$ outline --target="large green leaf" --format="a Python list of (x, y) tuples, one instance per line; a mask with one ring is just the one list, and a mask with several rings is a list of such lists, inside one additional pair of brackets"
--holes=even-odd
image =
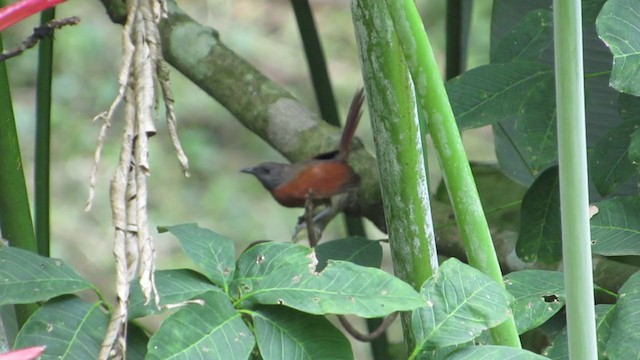
[(528, 61), (485, 65), (468, 71), (457, 77), (447, 82), (446, 87), (457, 122), (462, 129), (469, 128), (474, 128), (498, 122), (509, 116), (517, 113), (521, 107), (525, 99), (535, 85), (552, 77), (552, 70), (548, 65), (538, 62)]
[(385, 316), (396, 311), (409, 311), (425, 305), (425, 299), (408, 284), (388, 273), (379, 269), (359, 266), (349, 262), (331, 260), (323, 271), (318, 273), (306, 267), (294, 266), (287, 266), (267, 275), (263, 279), (253, 291), (245, 293), (244, 300), (261, 304), (277, 304), (284, 305), (313, 314), (351, 314), (368, 318)]
[(504, 277), (506, 288), (515, 298), (515, 302), (511, 304), (519, 335), (541, 325), (558, 312), (564, 305), (566, 300), (564, 286), (564, 280), (563, 273), (554, 271), (536, 270), (525, 270), (521, 271), (513, 272)]
[(198, 225), (192, 223), (159, 228), (161, 231), (166, 229), (179, 239), (180, 244), (186, 256), (196, 263), (205, 275), (215, 284), (226, 290), (230, 281), (233, 277), (235, 268), (234, 263), (234, 246), (233, 241), (208, 229), (198, 227)]
[[(161, 270), (155, 272), (155, 281), (161, 301), (161, 306), (179, 303), (190, 299), (198, 295), (208, 291), (221, 291), (219, 288), (212, 284), (202, 275), (192, 270), (186, 269), (175, 269), (171, 270)], [(129, 318), (134, 318), (141, 317), (157, 313), (163, 310), (157, 308), (154, 303), (144, 305), (146, 300), (137, 281), (132, 282), (129, 304)]]
[(526, 360), (543, 360), (548, 359), (545, 357), (526, 350), (503, 346), (492, 346), (475, 346), (463, 348), (454, 352), (445, 359), (450, 360), (467, 360), (490, 359)]
[(317, 263), (314, 252), (310, 248), (300, 245), (289, 243), (265, 242), (253, 246), (243, 252), (237, 261), (235, 277), (231, 285), (231, 293), (236, 297), (240, 297), (249, 292), (254, 291), (259, 284), (263, 281), (265, 277), (277, 270), (290, 266), (309, 271), (315, 271)]
[(592, 251), (598, 254), (610, 256), (623, 255), (640, 255), (640, 197), (635, 196), (633, 197), (617, 197), (601, 201), (597, 203), (598, 213), (591, 218), (591, 227)]
[(81, 360), (97, 358), (110, 317), (101, 308), (100, 303), (90, 304), (76, 297), (67, 296), (55, 299), (39, 308), (28, 320), (18, 334), (15, 344), (16, 348), (39, 345), (46, 345), (46, 350), (41, 359), (45, 360), (64, 359), (68, 360), (75, 359)]
[(521, 228), (516, 247), (516, 253), (523, 261), (530, 262), (554, 263), (560, 261), (562, 257), (559, 186), (558, 181), (558, 168), (554, 167), (543, 172), (528, 190), (522, 202), (521, 215)]
[(350, 344), (346, 337), (323, 316), (312, 315), (299, 312), (293, 309), (280, 306), (265, 306), (252, 313), (255, 334), (261, 357), (266, 360), (281, 360), (285, 355), (287, 360), (322, 359), (354, 359)]
[(491, 63), (497, 63), (515, 61), (538, 60), (542, 52), (552, 44), (553, 38), (552, 24), (553, 16), (551, 11), (546, 9), (538, 9), (528, 13), (512, 30), (503, 37), (491, 51)]
[(5, 246), (0, 248), (0, 305), (11, 304), (21, 304), (45, 301), (60, 295), (74, 293), (84, 289), (91, 289), (93, 285), (81, 277), (72, 269), (58, 259), (43, 257), (29, 251), (11, 247)]
[[(607, 72), (611, 70), (612, 56), (608, 49), (596, 34), (594, 20), (605, 0), (583, 0), (583, 33), (585, 73), (590, 76), (585, 79), (587, 101), (586, 102), (587, 140), (588, 146), (593, 146), (603, 135), (610, 128), (622, 122), (614, 104), (620, 94), (609, 86)], [(526, 161), (529, 157), (526, 146), (517, 139), (522, 139), (522, 134), (515, 134), (513, 123), (517, 116), (495, 125), (494, 130), (496, 153), (500, 166), (507, 175), (524, 184), (530, 185), (538, 175), (535, 171), (536, 166), (530, 166)], [(504, 44), (501, 40), (520, 27), (519, 23), (534, 10), (541, 9), (550, 9), (552, 0), (544, 0), (514, 1), (510, 0), (494, 0), (492, 9), (491, 42), (494, 52), (499, 44)], [(542, 54), (539, 60), (551, 66), (553, 62), (553, 48), (549, 46)], [(636, 191), (634, 184), (628, 184), (618, 189), (618, 193), (628, 194)], [(591, 194), (593, 201), (598, 200), (598, 196), (595, 191)], [(521, 46), (515, 42), (514, 46), (516, 50)], [(592, 76), (597, 74), (601, 76)]]
[(640, 324), (640, 293), (640, 273), (636, 273), (630, 277), (620, 289), (615, 313), (611, 327), (611, 331), (606, 349), (609, 359), (636, 359), (640, 358)]
[(619, 114), (623, 122), (613, 127), (605, 133), (602, 137), (592, 148), (589, 158), (589, 168), (592, 180), (599, 193), (604, 196), (610, 194), (626, 181), (637, 173), (636, 167), (633, 163), (635, 157), (631, 153), (638, 150), (635, 145), (631, 146), (634, 131), (640, 126), (640, 99), (634, 96), (621, 94), (617, 100)]
[[(597, 339), (597, 346), (599, 359), (606, 359), (607, 357), (606, 347), (611, 331), (611, 326), (615, 312), (615, 306), (607, 304), (600, 304), (595, 306)], [(566, 327), (554, 338), (552, 345), (545, 349), (543, 355), (555, 360), (569, 360), (568, 341), (567, 330)]]
[(352, 262), (357, 265), (378, 268), (381, 266), (382, 256), (382, 248), (379, 241), (375, 241), (360, 237), (348, 237), (348, 238), (324, 242), (315, 247), (316, 256), (318, 260), (317, 271), (320, 271), (326, 267), (328, 260), (340, 260)]
[(613, 56), (613, 68), (610, 81), (611, 86), (620, 91), (638, 96), (640, 95), (640, 3), (636, 0), (609, 0), (604, 4), (596, 22), (597, 33), (610, 49)]
[(528, 163), (532, 174), (536, 175), (557, 162), (557, 130), (555, 100), (554, 78), (550, 77), (536, 84), (531, 90), (525, 99), (517, 115), (514, 129), (517, 142), (524, 148), (523, 155)]
[(236, 359), (247, 360), (255, 344), (255, 340), (251, 331), (242, 320), (241, 315), (233, 306), (226, 295), (221, 292), (208, 292), (198, 296), (205, 301), (204, 305), (191, 304), (185, 306), (164, 320), (160, 328), (149, 340), (147, 359), (183, 359), (187, 360), (198, 359)]
[(460, 344), (473, 340), (483, 331), (502, 323), (512, 313), (508, 303), (514, 299), (503, 287), (478, 270), (455, 259), (451, 258), (443, 263), (434, 275), (426, 281), (421, 290), (427, 301), (427, 305), (413, 311), (411, 323), (417, 342), (413, 355), (433, 348)]

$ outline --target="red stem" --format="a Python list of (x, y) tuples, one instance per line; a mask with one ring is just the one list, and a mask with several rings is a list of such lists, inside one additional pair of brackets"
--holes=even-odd
[(2, 31), (8, 27), (32, 15), (54, 6), (66, 0), (19, 0), (0, 9), (0, 31)]

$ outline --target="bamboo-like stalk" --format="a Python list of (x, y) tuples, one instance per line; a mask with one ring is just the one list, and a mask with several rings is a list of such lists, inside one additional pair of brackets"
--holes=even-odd
[(590, 230), (588, 207), (588, 182), (587, 167), (583, 68), (581, 4), (580, 0), (553, 0), (554, 18), (554, 37), (558, 139), (559, 174), (565, 281), (569, 354), (571, 359), (592, 360), (598, 359), (595, 323)]
[[(35, 177), (35, 200), (34, 204), (35, 224), (35, 232), (39, 255), (50, 256), (50, 149), (51, 91), (53, 55), (53, 37), (44, 37), (39, 44), (36, 102), (36, 122)], [(45, 25), (55, 17), (55, 8), (50, 8), (41, 13), (40, 25)]]
[[(429, 192), (422, 149), (422, 137), (419, 127), (416, 105), (408, 70), (384, 3), (376, 0), (354, 0), (352, 4), (352, 13), (365, 82), (380, 174), (382, 192), (394, 268), (396, 275), (417, 289), (434, 273), (438, 266), (429, 201)], [(402, 316), (405, 343), (409, 349), (413, 348), (415, 341), (408, 316)]]
[[(441, 76), (426, 33), (415, 4), (412, 0), (396, 1), (386, 0), (387, 6), (413, 79), (419, 103), (426, 115), (428, 127), (436, 149), (461, 235), (470, 264), (484, 272), (497, 282), (503, 284), (502, 275), (493, 243), (469, 164)], [(490, 330), (495, 344), (517, 347), (521, 346), (514, 320), (511, 315), (506, 321)]]
[[(17, 133), (15, 123), (6, 66), (6, 62), (0, 62), (0, 228), (3, 238), (9, 241), (10, 245), (32, 251), (37, 253), (37, 248), (29, 205)], [(18, 305), (16, 309), (16, 314), (20, 327), (27, 319), (37, 308), (37, 305)], [(3, 48), (0, 34), (0, 53)]]
[(447, 0), (446, 17), (446, 75), (446, 79), (450, 79), (462, 73), (464, 66), (464, 54), (462, 50), (464, 33), (463, 29), (463, 0)]

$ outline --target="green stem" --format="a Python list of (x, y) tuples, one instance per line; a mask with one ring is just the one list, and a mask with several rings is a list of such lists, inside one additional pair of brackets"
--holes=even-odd
[[(433, 52), (419, 14), (413, 0), (395, 1), (386, 0), (387, 6), (390, 13), (414, 82), (420, 105), (427, 115), (429, 131), (433, 139), (456, 218), (460, 226), (460, 232), (470, 264), (484, 272), (503, 286), (502, 275), (486, 219), (483, 212), (478, 193), (455, 120)], [(496, 345), (521, 346), (514, 320), (512, 316), (503, 323), (489, 330)]]
[(463, 43), (463, 9), (462, 0), (447, 0), (446, 17), (446, 79), (450, 79), (462, 73), (464, 65), (462, 49)]
[[(37, 124), (36, 131), (35, 170), (35, 202), (34, 206), (35, 220), (35, 230), (39, 254), (43, 256), (50, 256), (50, 250), (50, 134), (51, 88), (52, 77), (53, 37), (44, 37), (39, 44), (36, 104), (36, 120)], [(55, 7), (41, 12), (41, 26), (55, 18)]]
[(565, 278), (569, 357), (573, 359), (589, 360), (598, 358), (595, 322), (590, 227), (588, 210), (589, 200), (588, 193), (587, 158), (583, 66), (581, 4), (580, 0), (553, 0), (554, 18), (555, 69), (558, 134), (558, 151), (562, 230), (563, 257)]
[(604, 71), (593, 73), (585, 74), (584, 77), (586, 79), (590, 78), (594, 78), (604, 76), (609, 76), (611, 73), (610, 69), (609, 71)]
[[(6, 66), (6, 62), (0, 62), (0, 230), (3, 238), (9, 241), (9, 245), (37, 252), (37, 246), (34, 234), (26, 187), (18, 138), (14, 117), (9, 83)], [(36, 308), (35, 305), (16, 306), (16, 314), (19, 324), (22, 325)], [(1, 34), (0, 36), (0, 52), (3, 48)]]
[[(376, 0), (354, 0), (352, 4), (352, 13), (363, 72), (376, 148), (382, 193), (394, 269), (397, 276), (417, 289), (434, 273), (438, 266), (429, 201), (429, 194), (422, 147), (422, 138), (410, 78), (399, 44), (383, 2)], [(402, 318), (405, 341), (408, 349), (413, 349), (416, 341), (411, 330), (410, 317), (404, 314)]]
[(317, 31), (313, 15), (308, 0), (291, 0), (291, 4), (295, 14), (300, 34), (302, 39), (307, 61), (321, 116), (325, 120), (329, 123), (335, 126), (340, 126), (339, 116), (336, 103), (327, 69), (324, 53)]

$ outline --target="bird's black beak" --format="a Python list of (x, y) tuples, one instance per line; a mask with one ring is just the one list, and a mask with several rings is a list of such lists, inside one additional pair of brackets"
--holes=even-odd
[(245, 173), (251, 174), (255, 174), (255, 168), (253, 167), (248, 167), (250, 168), (245, 168), (240, 170), (240, 172)]

